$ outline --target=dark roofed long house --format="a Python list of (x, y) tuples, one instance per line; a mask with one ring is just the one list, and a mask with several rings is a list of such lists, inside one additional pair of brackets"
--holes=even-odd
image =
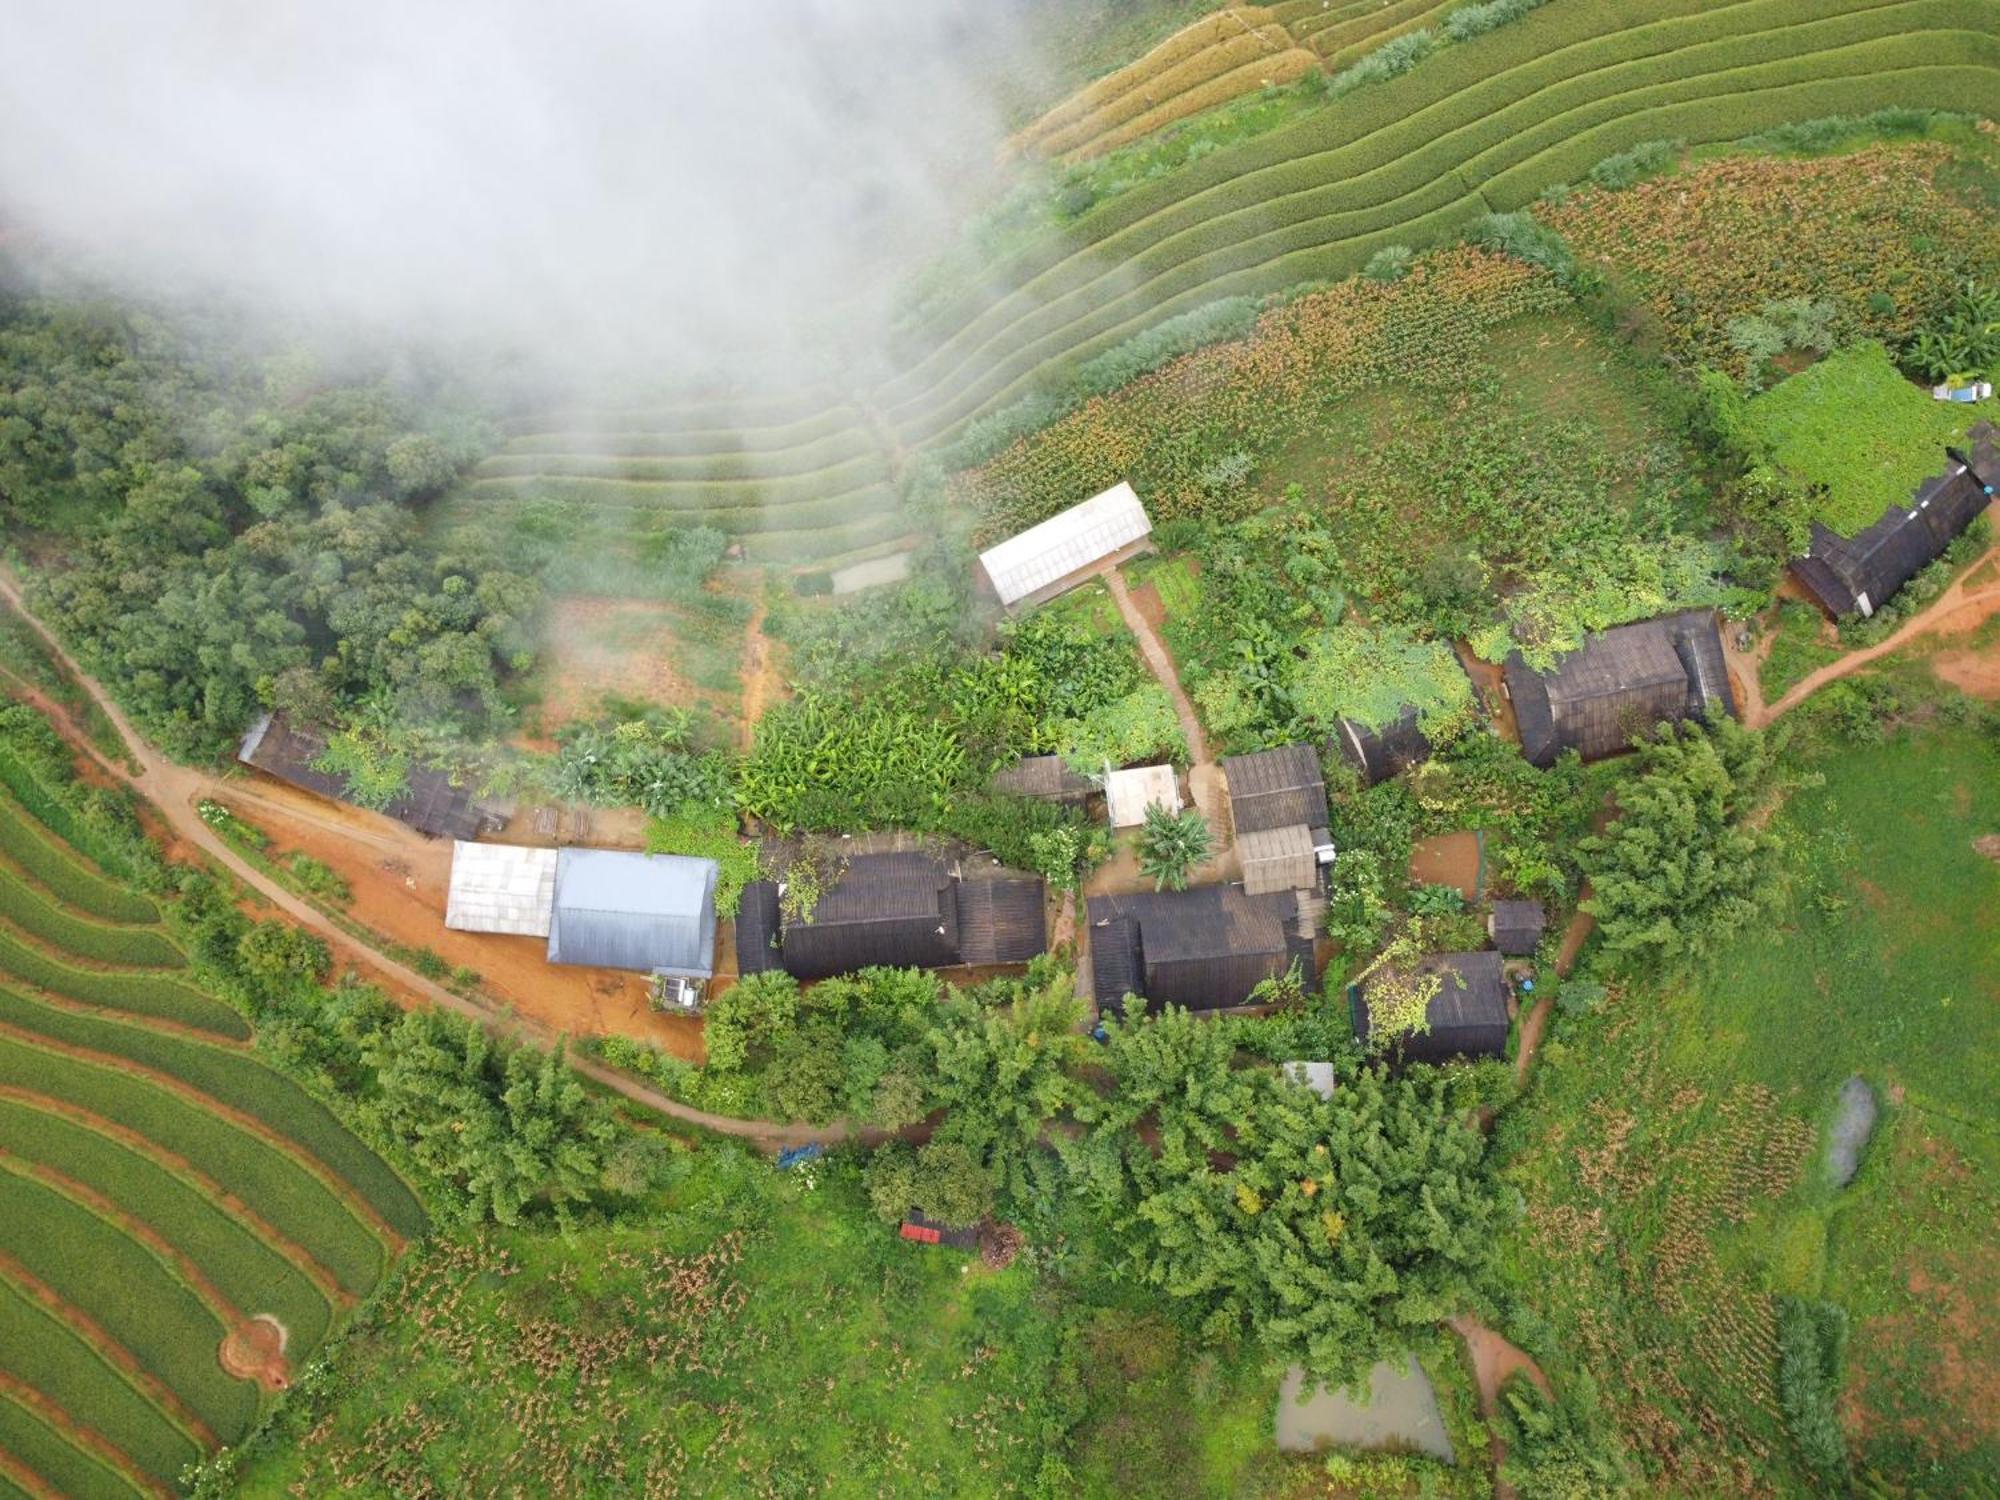
[(1517, 651), (1505, 663), (1505, 680), (1519, 728), (1524, 756), (1538, 766), (1549, 767), (1564, 749), (1574, 749), (1586, 760), (1620, 753), (1663, 722), (1736, 713), (1717, 619), (1713, 610), (1696, 610), (1597, 632), (1545, 674), (1530, 669)]
[(788, 922), (781, 917), (778, 886), (770, 881), (752, 882), (744, 891), (736, 928), (739, 971), (745, 975), (778, 968), (809, 982), (873, 966), (939, 968), (1023, 963), (1046, 950), (1043, 881), (1032, 877), (959, 878), (941, 859), (920, 852), (857, 855), (819, 900), (809, 922)]
[(1311, 830), (1326, 828), (1330, 819), (1322, 769), (1317, 752), (1310, 744), (1297, 744), (1223, 759), (1222, 767), (1227, 785), (1232, 824), (1237, 835), (1299, 825)]
[(1244, 1005), (1259, 982), (1280, 976), (1297, 960), (1308, 989), (1318, 983), (1310, 920), (1301, 916), (1296, 891), (1251, 896), (1237, 885), (1091, 897), (1087, 904), (1094, 995), (1101, 1009), (1116, 1008), (1126, 994), (1138, 995), (1154, 1007), (1170, 1003), (1198, 1011)]
[(2000, 454), (1990, 422), (1973, 429), (1972, 467), (1954, 461), (1917, 488), (1909, 506), (1890, 507), (1873, 525), (1846, 539), (1815, 521), (1808, 553), (1790, 564), (1795, 578), (1832, 616), (1871, 615), (1914, 576), (1942, 554), (1991, 503), (1986, 485), (2000, 482)]
[[(469, 786), (454, 781), (449, 773), (439, 768), (416, 766), (409, 770), (406, 793), (382, 808), (381, 812), (428, 836), (472, 841), (505, 825), (505, 810), (477, 799)], [(252, 725), (239, 746), (238, 760), (277, 779), (329, 800), (351, 802), (347, 776), (318, 770), (314, 763), (326, 753), (327, 737), (318, 730), (293, 725), (282, 713), (265, 713)]]
[[(1436, 1063), (1463, 1057), (1503, 1057), (1509, 1029), (1502, 955), (1489, 951), (1434, 954), (1418, 962), (1414, 974), (1437, 977), (1441, 983), (1426, 1007), (1427, 1030), (1408, 1034), (1395, 1045), (1396, 1053), (1405, 1060)], [(1357, 1036), (1366, 1044), (1372, 1029), (1366, 987), (1356, 1003), (1354, 1021)]]
[(1083, 803), (1097, 788), (1090, 779), (1075, 771), (1056, 754), (1026, 757), (994, 774), (989, 783), (990, 789), (997, 793), (1068, 804)]

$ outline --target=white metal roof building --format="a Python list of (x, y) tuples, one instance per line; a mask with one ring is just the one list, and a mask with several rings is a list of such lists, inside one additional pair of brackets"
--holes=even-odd
[(1151, 522), (1138, 496), (1125, 481), (981, 553), (980, 565), (1003, 605), (1010, 609), (1042, 601), (1076, 585), (1096, 565), (1149, 539)]
[(1178, 813), (1182, 806), (1175, 771), (1170, 764), (1108, 771), (1105, 782), (1105, 792), (1110, 823), (1113, 828), (1135, 827), (1143, 824), (1147, 807), (1157, 804), (1170, 813)]
[(716, 860), (684, 856), (569, 847), (559, 852), (547, 956), (550, 962), (699, 979), (712, 975), (716, 926), (715, 893), (719, 872)]
[(461, 841), (455, 841), (449, 884), (446, 927), (460, 931), (546, 937), (550, 929), (558, 856), (556, 849)]

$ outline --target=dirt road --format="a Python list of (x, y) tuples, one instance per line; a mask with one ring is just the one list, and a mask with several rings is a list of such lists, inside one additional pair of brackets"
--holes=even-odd
[[(30, 610), (11, 575), (0, 575), (0, 594), (27, 619), (108, 716), (143, 767), (136, 776), (106, 764), (92, 752), (92, 759), (153, 804), (178, 838), (260, 894), (293, 921), (325, 940), (337, 957), (385, 982), (385, 987), (402, 996), (424, 1000), (475, 1021), (496, 1033), (514, 1036), (546, 1048), (556, 1040), (546, 1027), (468, 1000), (351, 937), (309, 903), (251, 865), (200, 818), (194, 806), (202, 797), (228, 799), (236, 793), (234, 784), (168, 760), (133, 728), (116, 702)], [(718, 1116), (694, 1109), (584, 1056), (571, 1056), (576, 1072), (633, 1102), (689, 1124), (746, 1140), (768, 1151), (801, 1144), (835, 1144), (850, 1138), (845, 1126), (808, 1127)], [(866, 1145), (886, 1138), (886, 1132), (867, 1130), (854, 1133)]]
[[(1490, 1426), (1495, 1424), (1501, 1386), (1515, 1373), (1524, 1373), (1545, 1395), (1553, 1396), (1551, 1384), (1532, 1358), (1516, 1346), (1469, 1314), (1462, 1314), (1449, 1320), (1447, 1326), (1463, 1340), (1473, 1368), (1482, 1411)], [(1490, 1457), (1495, 1476), (1495, 1500), (1511, 1500), (1516, 1491), (1497, 1477), (1506, 1453), (1506, 1445), (1495, 1430), (1490, 1437)]]

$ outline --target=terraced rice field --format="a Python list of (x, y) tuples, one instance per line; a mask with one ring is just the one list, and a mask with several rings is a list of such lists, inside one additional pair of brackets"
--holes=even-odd
[[(403, 1243), (425, 1227), (421, 1208), (405, 1184), (316, 1100), (254, 1056), (241, 1017), (195, 984), (157, 909), (58, 839), (14, 797), (0, 794), (0, 1493), (123, 1496), (169, 1492), (184, 1465), (247, 1434), (285, 1379), (379, 1282)], [(224, 1342), (263, 1318), (283, 1328), (281, 1360), (222, 1360)]]
[(1788, 121), (1906, 104), (1988, 111), (2000, 80), (2000, 0), (1742, 0), (1719, 6), (1699, 0), (1632, 0), (1616, 6), (1548, 6), (1492, 34), (1441, 52), (1399, 79), (1355, 93), (1310, 116), (1112, 199), (1071, 228), (993, 268), (987, 289), (967, 294), (935, 318), (938, 340), (875, 396), (885, 417), (911, 446), (949, 437), (968, 420), (1021, 395), (1054, 369), (1099, 353), (1158, 320), (1224, 295), (1273, 292), (1305, 280), (1351, 275), (1383, 245), (1445, 239), (1483, 211), (1521, 208), (1552, 183), (1578, 179), (1599, 159), (1647, 140), (1678, 137), (1696, 143), (1732, 139)]
[[(640, 408), (551, 411), (519, 420), (504, 447), (478, 467), (444, 510), (446, 520), (503, 507), (525, 535), (558, 538), (590, 563), (576, 589), (567, 589), (558, 564), (557, 592), (644, 593), (646, 543), (668, 526), (709, 525), (742, 542), (747, 561), (772, 563), (815, 562), (868, 550), (908, 531), (894, 490), (889, 456), (861, 411), (830, 390), (813, 390), (771, 397), (692, 401)], [(605, 583), (607, 569), (625, 576), (617, 588)]]

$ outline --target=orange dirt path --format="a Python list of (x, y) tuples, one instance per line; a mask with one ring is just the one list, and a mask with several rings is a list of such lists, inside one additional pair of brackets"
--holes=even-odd
[[(1496, 1422), (1500, 1387), (1515, 1373), (1524, 1373), (1544, 1394), (1552, 1396), (1551, 1384), (1532, 1358), (1495, 1331), (1486, 1327), (1470, 1314), (1462, 1314), (1449, 1320), (1447, 1326), (1462, 1339), (1472, 1363), (1482, 1412), (1490, 1425)], [(1495, 1475), (1495, 1500), (1511, 1500), (1516, 1491), (1497, 1477), (1507, 1446), (1495, 1430), (1490, 1437), (1490, 1459)]]
[[(230, 785), (208, 774), (172, 763), (134, 730), (120, 707), (26, 605), (12, 576), (0, 573), (0, 595), (19, 610), (104, 711), (143, 767), (136, 776), (108, 767), (85, 746), (79, 745), (97, 764), (152, 803), (180, 838), (301, 926), (322, 937), (337, 956), (380, 978), (392, 992), (441, 1006), (498, 1032), (548, 1047), (555, 1039), (544, 1025), (460, 996), (352, 937), (301, 897), (248, 863), (200, 819), (193, 806), (201, 797), (228, 798)], [(839, 1143), (853, 1137), (868, 1145), (886, 1138), (886, 1132), (867, 1129), (852, 1133), (844, 1123), (816, 1127), (743, 1120), (699, 1111), (589, 1058), (573, 1057), (570, 1063), (579, 1074), (637, 1104), (695, 1126), (748, 1139), (769, 1152), (791, 1145)]]
[(1760, 719), (1744, 719), (1751, 728), (1762, 727), (1799, 705), (1823, 687), (1846, 676), (1920, 638), (1968, 633), (2000, 611), (2000, 582), (1978, 580), (1983, 573), (2000, 566), (2000, 546), (1990, 550), (1926, 608), (1882, 641), (1851, 653), (1809, 674), (1775, 703), (1768, 706)]

